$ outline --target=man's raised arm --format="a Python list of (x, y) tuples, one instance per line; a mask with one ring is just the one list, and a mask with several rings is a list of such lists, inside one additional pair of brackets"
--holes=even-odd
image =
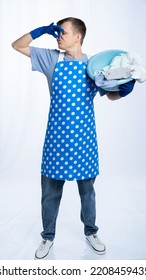
[(29, 57), (30, 57), (30, 48), (29, 46), (32, 41), (33, 40), (43, 35), (43, 34), (47, 34), (51, 35), (56, 38), (60, 38), (61, 32), (65, 31), (59, 26), (53, 24), (55, 23), (52, 23), (48, 26), (43, 26), (35, 29), (31, 31), (31, 32), (24, 35), (12, 43), (12, 47), (16, 50)]
[(30, 48), (29, 46), (33, 39), (30, 33), (28, 33), (24, 35), (12, 43), (12, 47), (16, 50), (25, 55), (29, 57), (30, 57)]

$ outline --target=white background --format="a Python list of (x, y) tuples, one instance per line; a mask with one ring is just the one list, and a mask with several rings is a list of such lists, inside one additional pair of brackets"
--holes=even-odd
[[(0, 260), (34, 259), (34, 252), (41, 241), (40, 234), (42, 229), (40, 201), (41, 197), (40, 178), (40, 169), (42, 150), (48, 114), (49, 102), (49, 95), (46, 78), (39, 73), (31, 71), (30, 59), (13, 50), (10, 44), (19, 37), (37, 27), (55, 22), (65, 17), (72, 16), (81, 18), (87, 24), (87, 33), (83, 47), (83, 51), (92, 55), (107, 49), (121, 49), (139, 54), (146, 65), (146, 46), (145, 41), (146, 19), (145, 13), (146, 9), (146, 0), (137, 1), (129, 0), (79, 0), (53, 0), (0, 0), (0, 93)], [(146, 156), (146, 115), (145, 111), (146, 101), (146, 83), (136, 83), (134, 90), (129, 96), (118, 101), (112, 102), (105, 97), (95, 96), (95, 107), (99, 147), (100, 167), (100, 174), (95, 183), (97, 203), (97, 223), (100, 229), (99, 236), (106, 244), (108, 253), (104, 256), (96, 256), (86, 244), (83, 230), (83, 226), (80, 221), (80, 204), (76, 182), (66, 182), (58, 219), (56, 236), (54, 248), (48, 257), (48, 259), (127, 259), (146, 259), (146, 225), (145, 221), (146, 215), (145, 197), (146, 193), (146, 174), (145, 170)], [(45, 35), (32, 42), (33, 46), (56, 48), (57, 45), (53, 37)]]

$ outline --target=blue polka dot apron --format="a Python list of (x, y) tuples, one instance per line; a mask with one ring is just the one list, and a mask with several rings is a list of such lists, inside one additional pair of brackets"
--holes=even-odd
[(42, 173), (44, 176), (58, 180), (82, 180), (96, 177), (99, 173), (98, 168), (98, 151), (96, 131), (93, 100), (97, 90), (95, 83), (90, 79), (86, 72), (87, 63), (80, 61), (65, 61), (63, 60), (56, 63), (52, 85), (52, 91), (50, 103), (50, 110), (43, 150), (42, 165)]

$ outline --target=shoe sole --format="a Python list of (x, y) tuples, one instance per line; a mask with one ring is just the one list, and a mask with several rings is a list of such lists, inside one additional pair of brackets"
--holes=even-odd
[(94, 252), (99, 255), (102, 255), (106, 253), (106, 247), (103, 251), (99, 251), (95, 249), (87, 238), (86, 239), (87, 244), (91, 247)]
[(44, 256), (40, 258), (36, 256), (36, 252), (35, 255), (34, 260), (38, 260), (45, 259), (48, 255), (53, 245), (53, 243), (49, 248), (48, 253)]

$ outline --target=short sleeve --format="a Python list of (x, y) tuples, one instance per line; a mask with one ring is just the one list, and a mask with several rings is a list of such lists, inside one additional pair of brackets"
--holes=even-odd
[(58, 59), (59, 51), (55, 50), (46, 49), (44, 48), (30, 47), (31, 61), (32, 67), (32, 71), (38, 71), (46, 75), (47, 76), (49, 75), (50, 67), (53, 68), (54, 68)]

